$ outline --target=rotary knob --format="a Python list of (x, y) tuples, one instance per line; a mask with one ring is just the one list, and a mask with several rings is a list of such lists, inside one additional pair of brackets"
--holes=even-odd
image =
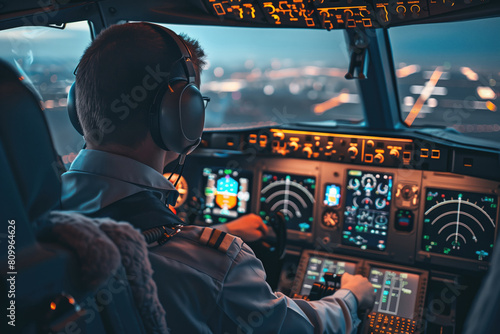
[(357, 147), (353, 146), (351, 146), (348, 150), (349, 155), (351, 159), (357, 158), (356, 157), (358, 153), (358, 151)]
[(291, 142), (289, 145), (289, 146), (293, 151), (297, 151), (297, 150), (299, 146), (300, 145), (296, 142)]
[(308, 159), (309, 158), (312, 156), (313, 152), (313, 151), (311, 147), (307, 146), (308, 147), (304, 147), (302, 151), (304, 155), (306, 155)]
[(374, 157), (374, 162), (377, 163), (383, 163), (384, 159), (384, 155), (380, 153), (377, 153)]
[(393, 148), (392, 150), (391, 148), (390, 155), (391, 156), (395, 158), (399, 158), (399, 152), (398, 150)]

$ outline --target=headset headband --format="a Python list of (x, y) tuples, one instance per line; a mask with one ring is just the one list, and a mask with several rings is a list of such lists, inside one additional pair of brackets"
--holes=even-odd
[(185, 73), (189, 83), (195, 84), (197, 75), (192, 62), (192, 57), (191, 53), (189, 49), (183, 40), (174, 32), (169, 29), (163, 27), (155, 24), (148, 23), (144, 23), (152, 28), (161, 35), (165, 42), (165, 45), (167, 45), (173, 41), (177, 45), (178, 55), (178, 61), (180, 60)]

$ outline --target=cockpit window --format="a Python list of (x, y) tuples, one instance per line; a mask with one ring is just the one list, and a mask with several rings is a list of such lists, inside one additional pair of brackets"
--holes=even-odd
[(212, 99), (208, 106), (205, 125), (207, 129), (258, 127), (256, 126), (310, 122), (338, 122), (359, 123), (364, 119), (364, 113), (356, 82), (344, 79), (348, 65), (348, 55), (343, 31), (332, 31), (296, 29), (257, 29), (225, 27), (172, 25), (166, 26), (178, 33), (185, 33), (189, 36), (198, 40), (208, 56), (208, 62), (202, 74), (201, 92)]
[(450, 23), (444, 23), (392, 28), (389, 31), (397, 77), (402, 121), (412, 127), (435, 126), (453, 129), (466, 135), (500, 142), (500, 38), (498, 34), (500, 23), (500, 18), (478, 20)]
[(21, 27), (0, 31), (0, 58), (12, 64), (24, 78), (25, 82), (32, 87), (42, 101), (46, 118), (57, 150), (66, 165), (70, 164), (83, 144), (82, 138), (73, 128), (68, 117), (66, 100), (69, 89), (75, 78), (73, 73), (85, 48), (89, 45), (91, 38), (90, 28), (87, 21), (66, 24), (64, 29), (53, 27)]

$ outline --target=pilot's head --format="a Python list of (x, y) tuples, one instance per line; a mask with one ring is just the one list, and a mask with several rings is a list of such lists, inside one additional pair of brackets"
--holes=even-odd
[[(190, 81), (184, 60), (179, 61), (179, 49), (175, 39), (170, 41), (161, 31), (161, 27), (145, 23), (128, 23), (110, 27), (97, 36), (82, 56), (76, 75), (76, 104), (78, 116), (88, 147), (113, 151), (127, 149), (134, 150), (154, 142), (164, 150), (179, 151), (175, 149), (162, 147), (161, 139), (155, 138), (151, 128), (151, 107), (154, 101), (162, 103), (158, 92), (163, 89), (167, 100), (171, 98), (169, 94), (175, 90), (178, 81), (183, 81), (182, 88)], [(204, 52), (195, 40), (183, 36), (178, 39), (189, 53), (190, 68), (194, 69), (190, 86), (196, 96), (195, 109), (198, 105), (197, 88), (200, 84), (199, 75), (204, 64)], [(186, 94), (180, 99), (187, 99)], [(179, 99), (178, 95), (171, 99)], [(173, 105), (179, 105), (176, 100)], [(168, 143), (168, 138), (163, 140)]]

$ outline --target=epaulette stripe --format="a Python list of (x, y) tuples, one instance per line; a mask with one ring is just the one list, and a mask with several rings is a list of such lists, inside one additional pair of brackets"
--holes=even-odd
[(214, 244), (213, 248), (218, 249), (219, 249), (219, 247), (225, 237), (227, 233), (225, 232), (221, 232), (221, 233), (217, 239), (216, 243)]
[(210, 238), (209, 243), (208, 241), (208, 246), (215, 248), (214, 247), (214, 246), (217, 241), (219, 237), (222, 232), (222, 231), (215, 229)]
[(212, 233), (214, 230), (211, 228), (205, 227), (199, 240), (201, 244), (206, 245), (208, 242)]
[(220, 245), (218, 249), (223, 252), (227, 252), (232, 243), (235, 239), (235, 237), (231, 235), (227, 234), (226, 234)]

